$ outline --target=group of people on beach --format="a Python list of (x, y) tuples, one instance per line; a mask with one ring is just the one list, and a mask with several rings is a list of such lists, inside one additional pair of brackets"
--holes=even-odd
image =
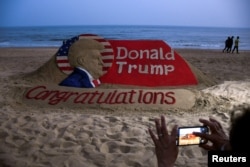
[[(222, 52), (225, 53), (223, 52), (230, 53), (234, 53), (235, 49), (237, 54), (238, 52), (239, 54), (239, 36), (237, 36), (237, 37), (234, 41), (234, 36), (230, 36), (232, 37), (228, 37), (225, 41), (225, 46)], [(234, 43), (234, 47), (233, 47), (233, 43)], [(233, 49), (232, 51), (232, 46), (233, 48)]]

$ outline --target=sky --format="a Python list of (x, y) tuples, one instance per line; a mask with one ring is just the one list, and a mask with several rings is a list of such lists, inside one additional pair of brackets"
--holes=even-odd
[(50, 25), (54, 26), (61, 25), (159, 25), (182, 26), (197, 26), (220, 27), (246, 27), (250, 28), (250, 0), (0, 0), (0, 27), (7, 26), (46, 26)]

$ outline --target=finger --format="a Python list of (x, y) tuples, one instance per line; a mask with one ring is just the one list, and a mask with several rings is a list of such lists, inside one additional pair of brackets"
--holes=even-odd
[(208, 119), (212, 122), (216, 122), (218, 123), (220, 122), (215, 119), (211, 117)]
[(171, 140), (172, 142), (170, 143), (174, 142), (176, 146), (177, 133), (179, 132), (177, 132), (178, 126), (176, 125), (172, 128), (171, 135)]
[(203, 119), (199, 119), (200, 122), (207, 126), (212, 130), (210, 131), (215, 131), (216, 129), (215, 124), (212, 122), (208, 120)]
[(161, 116), (161, 132), (163, 136), (168, 136), (168, 131), (166, 127), (165, 117), (163, 116)]
[(148, 129), (149, 135), (150, 133), (151, 138), (153, 141), (156, 147), (157, 144), (157, 140), (158, 141), (156, 137), (151, 129)]
[(158, 137), (159, 136), (163, 135), (161, 133), (161, 129), (160, 120), (159, 119), (155, 119), (155, 124)]
[(214, 124), (209, 120), (203, 119), (199, 119), (199, 121), (205, 125), (210, 126)]
[(214, 125), (215, 123), (217, 127), (221, 129), (222, 129), (222, 124), (221, 126), (220, 122), (213, 118), (210, 118), (210, 121), (214, 123)]
[(171, 132), (171, 136), (174, 138), (176, 138), (177, 134), (177, 131), (178, 127), (179, 126), (175, 125), (172, 130)]

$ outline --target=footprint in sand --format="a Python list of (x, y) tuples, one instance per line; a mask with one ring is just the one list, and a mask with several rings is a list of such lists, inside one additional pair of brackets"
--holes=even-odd
[(131, 153), (131, 150), (129, 145), (121, 145), (121, 143), (114, 141), (110, 141), (108, 142), (107, 142), (101, 145), (100, 150), (103, 153)]

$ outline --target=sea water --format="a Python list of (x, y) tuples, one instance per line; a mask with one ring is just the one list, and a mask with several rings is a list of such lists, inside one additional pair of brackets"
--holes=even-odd
[(206, 49), (223, 49), (225, 45), (225, 41), (228, 36), (240, 37), (240, 43), (239, 50), (250, 50), (250, 28), (226, 28), (204, 27), (192, 27), (170, 26), (136, 26), (100, 25), (92, 25), (90, 26), (52, 26), (30, 27), (0, 27), (0, 47), (57, 47), (61, 46), (63, 41), (65, 40), (81, 34), (95, 34), (103, 37), (107, 39), (120, 39), (137, 40), (141, 39), (156, 40), (163, 40), (167, 43), (173, 48), (183, 48)]

